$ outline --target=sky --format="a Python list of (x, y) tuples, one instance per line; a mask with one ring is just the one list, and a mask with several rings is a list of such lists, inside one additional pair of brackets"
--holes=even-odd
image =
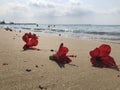
[(32, 23), (49, 24), (115, 24), (120, 25), (120, 0), (0, 0), (0, 21), (4, 20), (7, 22), (17, 22), (17, 23), (21, 22), (25, 23), (29, 23), (34, 22)]

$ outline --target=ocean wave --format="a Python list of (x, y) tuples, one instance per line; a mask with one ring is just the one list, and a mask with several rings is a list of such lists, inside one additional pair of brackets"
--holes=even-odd
[(93, 31), (95, 32), (83, 32), (89, 34), (102, 35), (107, 35), (116, 36), (120, 36), (120, 32), (99, 32), (95, 31), (97, 32)]
[(31, 30), (31, 28), (25, 27), (21, 27), (21, 29)]
[(66, 30), (62, 29), (51, 29), (51, 31), (58, 32), (66, 32)]
[(21, 25), (0, 25), (0, 28), (4, 27), (2, 28), (8, 27), (13, 28), (11, 29), (18, 31), (16, 30), (27, 31), (25, 30), (30, 31), (32, 31), (38, 33), (53, 34), (51, 35), (56, 34), (58, 34), (59, 33), (66, 36), (81, 38), (92, 38), (107, 39), (114, 41), (118, 41), (116, 40), (120, 41), (120, 25), (91, 25), (87, 24), (89, 25), (84, 24), (86, 25), (82, 24), (58, 24), (52, 25), (51, 23), (50, 28), (49, 26), (48, 28), (49, 24), (39, 24), (38, 26), (34, 25), (23, 24)]
[(83, 30), (74, 30), (71, 32), (76, 33), (85, 33), (85, 31)]

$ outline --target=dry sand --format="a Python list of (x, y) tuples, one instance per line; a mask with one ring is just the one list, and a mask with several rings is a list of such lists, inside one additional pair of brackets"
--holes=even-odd
[[(24, 33), (13, 32), (7, 31), (1, 29), (0, 32), (0, 90), (120, 90), (120, 72), (113, 69), (107, 68), (96, 68), (91, 66), (89, 52), (104, 43), (104, 42), (93, 41), (89, 40), (84, 40), (76, 39), (64, 38), (61, 36), (51, 36), (39, 35), (39, 44), (36, 48), (42, 49), (39, 51), (31, 50), (23, 51), (22, 47), (25, 43), (23, 42), (21, 38)], [(69, 47), (69, 54), (72, 54), (77, 55), (77, 58), (71, 58), (72, 60), (71, 65), (65, 64), (65, 68), (61, 68), (54, 62), (50, 60), (49, 61), (49, 56), (55, 53), (50, 51), (51, 49), (56, 50), (57, 50), (61, 42), (63, 42), (65, 46)], [(111, 56), (114, 57), (115, 61), (116, 61), (117, 65), (120, 65), (120, 44), (106, 43), (110, 45), (112, 49)]]

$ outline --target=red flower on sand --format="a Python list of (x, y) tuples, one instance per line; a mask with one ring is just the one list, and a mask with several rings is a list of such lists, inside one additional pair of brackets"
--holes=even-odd
[(33, 46), (37, 46), (38, 44), (38, 36), (37, 38), (36, 34), (32, 34), (29, 32), (30, 33), (25, 33), (22, 38), (25, 43), (26, 43), (23, 47), (24, 51), (25, 50), (32, 48)]
[(103, 44), (98, 48), (97, 48), (92, 51), (90, 51), (91, 60), (90, 58), (90, 60), (93, 66), (98, 67), (113, 67), (117, 69), (118, 71), (119, 69), (116, 64), (114, 60), (115, 59), (110, 56), (109, 55), (111, 51), (111, 47), (109, 45)]
[(52, 56), (51, 57), (50, 59), (54, 60), (59, 63), (63, 64), (70, 63), (72, 60), (68, 57), (77, 57), (75, 55), (71, 55), (67, 56), (67, 54), (69, 50), (68, 48), (63, 46), (63, 43), (61, 43), (58, 51), (57, 52), (57, 53)]

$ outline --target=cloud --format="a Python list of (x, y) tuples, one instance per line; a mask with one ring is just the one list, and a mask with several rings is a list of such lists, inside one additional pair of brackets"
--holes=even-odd
[(83, 16), (85, 14), (89, 14), (90, 12), (90, 15), (92, 11), (93, 13), (93, 8), (84, 4), (82, 1), (78, 0), (69, 0), (68, 2), (64, 3), (59, 3), (59, 0), (58, 2), (54, 2), (54, 0), (31, 0), (31, 2), (29, 2), (29, 5), (36, 10), (37, 9), (41, 16), (41, 13), (51, 15), (51, 12), (53, 16), (63, 16), (67, 15), (68, 17), (69, 13), (71, 15), (82, 15), (83, 12)]
[(25, 12), (26, 10), (25, 6), (23, 4), (17, 3), (9, 3), (5, 6), (7, 7), (3, 7), (0, 9), (3, 9), (4, 13), (1, 14), (3, 14), (10, 15), (8, 14), (20, 13), (18, 14)]
[(20, 16), (18, 15), (22, 16), (23, 15), (25, 17), (29, 15), (30, 16), (75, 16), (84, 15), (88, 15), (94, 12), (94, 10), (91, 6), (87, 5), (80, 0), (69, 0), (65, 2), (60, 2), (63, 0), (57, 0), (59, 1), (53, 0), (30, 0), (26, 3), (21, 3), (17, 1), (18, 2), (11, 2), (6, 5), (8, 7), (3, 8), (6, 9), (4, 13), (5, 14), (17, 15)]
[(114, 14), (120, 15), (120, 8), (113, 8), (109, 10), (108, 13), (112, 14), (116, 15)]
[(1, 14), (0, 17), (8, 20), (21, 21), (21, 19), (25, 19), (31, 17), (32, 17), (33, 14), (31, 12), (29, 7), (28, 6), (28, 5), (22, 3), (16, 2), (10, 2), (6, 4), (7, 5), (1, 8), (3, 12), (4, 11), (5, 12)]
[(10, 20), (14, 20), (18, 22), (21, 21), (26, 21), (30, 22), (35, 21), (42, 21), (50, 22), (50, 20), (54, 21), (55, 22), (71, 22), (73, 21), (78, 23), (80, 21), (84, 22), (88, 22), (96, 20), (104, 20), (100, 18), (104, 17), (102, 16), (109, 18), (106, 16), (110, 16), (111, 19), (112, 17), (112, 15), (117, 15), (117, 18), (120, 14), (120, 9), (116, 7), (117, 8), (110, 7), (112, 8), (102, 10), (98, 10), (96, 7), (96, 6), (89, 4), (85, 3), (84, 0), (28, 0), (24, 1), (20, 0), (23, 2), (17, 1), (13, 2), (9, 2), (6, 4), (0, 7), (1, 15), (0, 13), (0, 18), (4, 18)]

